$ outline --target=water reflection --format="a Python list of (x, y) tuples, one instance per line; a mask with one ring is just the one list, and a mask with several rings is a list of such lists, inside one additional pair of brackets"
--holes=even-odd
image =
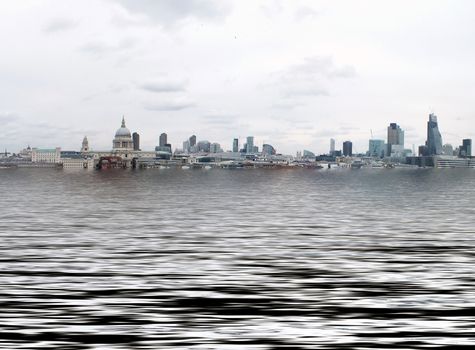
[(50, 170), (9, 169), (0, 171), (2, 215), (0, 222), (0, 344), (0, 348), (123, 349), (369, 349), (472, 349), (475, 342), (473, 327), (475, 302), (473, 205), (475, 177), (472, 170), (372, 170), (350, 171), (273, 170), (153, 171), (65, 172)]

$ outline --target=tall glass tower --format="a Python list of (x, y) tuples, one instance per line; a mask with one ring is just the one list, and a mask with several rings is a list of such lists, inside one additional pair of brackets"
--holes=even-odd
[(427, 126), (427, 138), (426, 145), (427, 149), (426, 151), (428, 156), (439, 155), (443, 154), (443, 147), (442, 138), (438, 127), (437, 116), (432, 113), (429, 116), (429, 120)]

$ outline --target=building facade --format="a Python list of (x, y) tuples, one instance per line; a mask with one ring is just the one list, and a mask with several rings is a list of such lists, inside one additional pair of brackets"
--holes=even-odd
[(246, 153), (249, 154), (254, 152), (254, 137), (252, 136), (248, 136), (247, 138), (246, 149)]
[(353, 155), (352, 148), (352, 142), (350, 141), (345, 141), (343, 144), (343, 155), (347, 157), (351, 157)]
[(61, 161), (61, 148), (57, 147), (54, 149), (43, 149), (33, 148), (32, 151), (31, 155), (31, 159), (33, 163), (52, 163), (59, 164)]
[(125, 120), (123, 116), (121, 126), (116, 132), (115, 136), (113, 140), (113, 150), (116, 151), (133, 151), (134, 147), (132, 138), (130, 130), (126, 127)]
[(440, 132), (438, 126), (437, 116), (432, 113), (429, 116), (429, 120), (427, 124), (427, 133), (426, 150), (427, 156), (442, 155), (443, 153), (443, 148), (442, 137)]

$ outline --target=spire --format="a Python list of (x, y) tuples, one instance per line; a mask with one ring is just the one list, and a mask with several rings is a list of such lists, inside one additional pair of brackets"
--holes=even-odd
[(121, 127), (123, 128), (127, 127), (125, 125), (125, 119), (124, 115), (122, 119), (122, 123)]

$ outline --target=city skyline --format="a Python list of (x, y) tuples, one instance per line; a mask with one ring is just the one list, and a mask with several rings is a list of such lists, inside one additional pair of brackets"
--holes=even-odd
[(83, 4), (73, 1), (55, 2), (47, 1), (1, 2), (0, 8), (2, 55), (0, 92), (3, 97), (0, 107), (0, 148), (15, 152), (29, 144), (39, 147), (61, 146), (66, 149), (77, 149), (85, 134), (96, 149), (110, 148), (110, 125), (116, 125), (118, 116), (126, 115), (130, 129), (139, 133), (141, 149), (153, 149), (157, 144), (157, 138), (163, 131), (169, 135), (169, 143), (178, 148), (194, 132), (200, 139), (218, 143), (225, 149), (231, 149), (234, 137), (242, 142), (251, 134), (256, 145), (271, 144), (280, 152), (290, 154), (306, 149), (318, 154), (328, 152), (328, 139), (335, 138), (338, 150), (344, 141), (352, 140), (354, 153), (367, 151), (371, 130), (375, 139), (385, 139), (387, 125), (395, 121), (405, 132), (406, 148), (423, 144), (426, 138), (426, 117), (431, 111), (438, 115), (444, 142), (457, 147), (462, 139), (473, 138), (475, 134), (470, 88), (475, 79), (470, 73), (475, 51), (469, 43), (472, 36), (475, 4), (462, 0), (457, 7), (447, 1), (419, 1), (411, 4), (410, 11), (398, 2), (363, 1), (356, 4), (348, 1), (337, 4), (324, 1), (263, 1), (246, 3), (234, 1), (185, 1), (135, 2), (124, 0), (106, 0)]

